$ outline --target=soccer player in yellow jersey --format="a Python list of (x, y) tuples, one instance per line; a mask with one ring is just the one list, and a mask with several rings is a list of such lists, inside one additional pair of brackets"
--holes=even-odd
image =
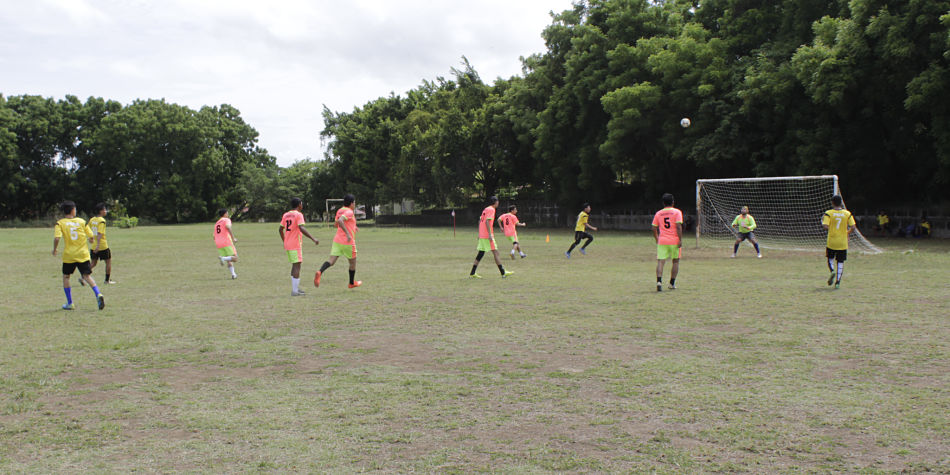
[(57, 255), (57, 250), (60, 239), (64, 240), (64, 246), (62, 258), (63, 287), (68, 302), (61, 307), (65, 310), (73, 310), (74, 306), (72, 300), (70, 284), (70, 276), (78, 268), (81, 279), (85, 280), (92, 288), (96, 296), (98, 307), (101, 311), (105, 307), (104, 298), (91, 275), (90, 256), (87, 243), (86, 224), (84, 220), (76, 217), (76, 204), (71, 201), (66, 201), (61, 204), (61, 210), (65, 216), (54, 225), (54, 237), (52, 255)]
[(589, 228), (597, 232), (597, 228), (588, 223), (591, 206), (587, 203), (582, 204), (582, 210), (578, 215), (575, 227), (575, 239), (573, 243), (565, 253), (566, 257), (570, 259), (572, 250), (580, 243), (580, 241), (586, 238), (586, 241), (580, 249), (581, 254), (586, 255), (586, 248), (593, 240), (593, 236), (585, 231)]
[(90, 267), (91, 270), (95, 268), (99, 260), (105, 261), (105, 279), (104, 284), (116, 284), (111, 278), (112, 263), (111, 262), (111, 253), (106, 236), (106, 223), (105, 216), (109, 212), (105, 203), (98, 203), (94, 209), (94, 217), (89, 220), (88, 228), (91, 232), (90, 241), (92, 245)]
[(738, 230), (737, 238), (734, 244), (734, 251), (731, 257), (735, 258), (741, 242), (747, 239), (752, 243), (757, 253), (757, 257), (761, 259), (762, 255), (758, 243), (755, 236), (754, 231), (757, 226), (754, 217), (750, 214), (748, 206), (743, 206), (740, 211), (732, 223), (732, 227)]
[(822, 225), (827, 231), (827, 243), (826, 256), (828, 260), (828, 267), (831, 273), (827, 281), (828, 286), (834, 284), (836, 289), (840, 287), (840, 283), (843, 275), (844, 263), (847, 258), (848, 240), (849, 236), (856, 226), (855, 221), (851, 213), (843, 207), (843, 201), (841, 195), (833, 195), (832, 200), (833, 208), (825, 212), (822, 218)]

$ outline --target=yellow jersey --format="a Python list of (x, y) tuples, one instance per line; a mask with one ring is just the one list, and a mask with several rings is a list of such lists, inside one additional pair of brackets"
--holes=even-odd
[(54, 226), (54, 237), (62, 239), (64, 244), (62, 258), (64, 263), (79, 263), (91, 260), (89, 250), (87, 243), (88, 237), (86, 230), (86, 225), (85, 220), (78, 218), (64, 218), (59, 220)]
[(843, 209), (830, 209), (824, 213), (822, 220), (822, 224), (828, 226), (827, 241), (827, 248), (834, 250), (848, 250), (848, 227), (855, 227), (855, 221), (850, 211)]
[(577, 221), (575, 227), (575, 231), (585, 231), (587, 222), (588, 222), (589, 216), (585, 211), (581, 211), (578, 216)]
[(108, 243), (106, 237), (106, 220), (102, 217), (97, 216), (90, 219), (88, 227), (91, 233), (89, 236), (92, 240), (90, 248), (95, 249), (96, 243), (96, 235), (100, 236), (99, 247), (99, 252), (108, 249)]

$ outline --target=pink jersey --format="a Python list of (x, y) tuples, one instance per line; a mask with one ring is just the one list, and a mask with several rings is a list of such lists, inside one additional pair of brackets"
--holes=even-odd
[(488, 206), (482, 212), (479, 223), (479, 239), (486, 239), (493, 238), (493, 234), (495, 214), (495, 206)]
[(225, 217), (218, 220), (214, 226), (214, 238), (217, 248), (222, 248), (230, 246), (233, 244), (228, 228), (231, 224), (231, 220)]
[(659, 230), (658, 244), (663, 245), (676, 245), (680, 244), (680, 239), (677, 233), (676, 223), (683, 223), (683, 219), (682, 212), (678, 209), (672, 207), (668, 207), (661, 210), (656, 213), (653, 220), (652, 225)]
[(505, 236), (515, 236), (517, 233), (516, 226), (519, 222), (517, 216), (511, 213), (505, 213), (499, 217), (500, 222), (501, 221)]
[[(333, 241), (341, 244), (350, 245), (355, 244), (355, 235), (357, 228), (356, 221), (353, 210), (348, 207), (342, 207), (336, 212), (335, 220), (337, 223), (337, 231)], [(343, 228), (338, 224), (341, 217), (344, 219), (344, 225), (354, 239), (349, 240)]]
[(305, 222), (303, 214), (296, 210), (292, 210), (283, 214), (280, 224), (284, 230), (284, 250), (302, 250), (302, 234), (300, 228)]

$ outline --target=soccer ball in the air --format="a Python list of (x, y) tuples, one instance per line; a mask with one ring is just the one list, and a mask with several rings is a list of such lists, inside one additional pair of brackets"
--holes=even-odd
[(689, 118), (682, 118), (680, 122), (680, 125), (684, 128), (686, 128), (690, 126), (691, 124), (691, 122)]

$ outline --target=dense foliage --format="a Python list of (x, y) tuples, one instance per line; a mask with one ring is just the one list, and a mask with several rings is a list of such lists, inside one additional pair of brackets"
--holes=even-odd
[[(165, 223), (209, 219), (216, 208), (230, 205), (251, 218), (274, 217), (291, 193), (315, 200), (350, 192), (370, 204), (409, 198), (428, 206), (458, 205), (491, 193), (513, 198), (541, 198), (574, 207), (582, 200), (603, 204), (651, 202), (664, 190), (691, 197), (696, 178), (792, 175), (839, 174), (852, 207), (946, 201), (950, 172), (950, 0), (710, 0), (706, 1), (586, 0), (557, 15), (543, 33), (547, 51), (523, 59), (523, 75), (486, 83), (466, 60), (448, 79), (426, 80), (403, 96), (391, 94), (344, 113), (324, 109), (327, 161), (302, 161), (283, 169), (257, 143), (257, 134), (230, 105), (195, 110), (153, 99), (125, 105), (92, 97), (83, 103), (71, 96), (59, 101), (30, 96), (0, 98), (0, 219), (40, 217), (66, 196), (85, 206), (104, 199), (120, 200), (131, 213)], [(693, 119), (689, 129), (679, 127), (681, 117)]]
[[(376, 202), (406, 197), (440, 206), (475, 195), (495, 194), (541, 197), (575, 207), (581, 200), (602, 203), (654, 202), (663, 190), (691, 197), (696, 178), (829, 174), (840, 175), (850, 203), (868, 206), (940, 201), (950, 180), (950, 2), (930, 0), (891, 2), (868, 0), (716, 0), (702, 1), (588, 0), (556, 15), (543, 33), (548, 51), (523, 60), (524, 75), (486, 84), (466, 61), (450, 80), (427, 81), (404, 97), (382, 97), (348, 113), (324, 112), (331, 166), (339, 181)], [(681, 117), (691, 117), (693, 126), (685, 130), (678, 125)]]

